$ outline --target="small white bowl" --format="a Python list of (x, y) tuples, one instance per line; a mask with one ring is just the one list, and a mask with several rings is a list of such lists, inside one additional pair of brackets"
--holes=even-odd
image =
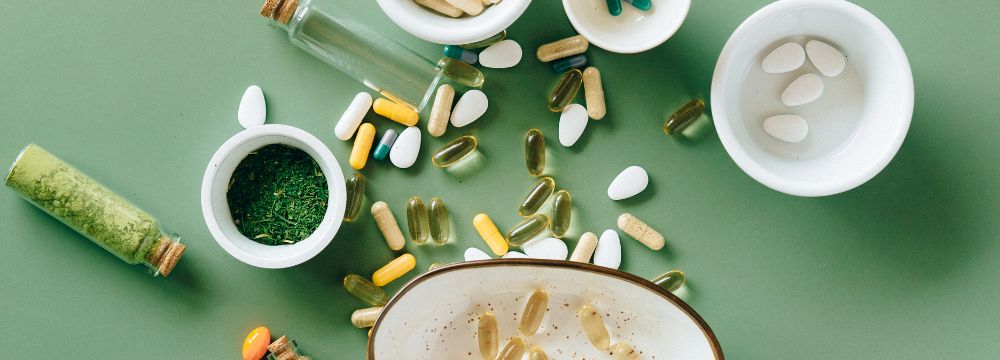
[[(775, 190), (796, 196), (825, 196), (847, 191), (864, 183), (880, 172), (896, 154), (909, 128), (914, 104), (913, 80), (908, 60), (896, 37), (878, 18), (860, 7), (843, 0), (781, 0), (766, 6), (751, 16), (737, 28), (723, 49), (714, 72), (711, 91), (712, 113), (721, 142), (737, 165), (754, 179)], [(811, 39), (821, 40), (839, 48), (847, 57), (848, 70), (834, 78), (822, 77), (827, 91), (813, 103), (797, 107), (786, 107), (778, 101), (782, 87), (796, 77), (807, 72), (816, 72), (808, 60), (803, 68), (789, 73), (760, 75), (761, 60), (774, 48), (788, 41), (804, 44)], [(761, 124), (766, 117), (782, 113), (803, 115), (809, 124), (809, 134), (803, 142), (794, 144), (781, 142), (764, 132)], [(755, 78), (764, 81), (746, 81)]]
[[(208, 165), (202, 182), (201, 201), (203, 215), (210, 232), (221, 247), (232, 256), (247, 264), (263, 268), (284, 268), (294, 266), (311, 259), (326, 247), (335, 236), (342, 222), (346, 204), (346, 186), (340, 165), (328, 148), (316, 137), (298, 128), (277, 123), (252, 127), (238, 133), (225, 142), (213, 156)], [(329, 197), (326, 212), (320, 225), (310, 236), (294, 244), (273, 246), (257, 243), (240, 233), (232, 218), (227, 199), (227, 193), (230, 179), (238, 164), (251, 152), (269, 144), (283, 144), (297, 148), (307, 153), (317, 162), (327, 180)]]
[(412, 0), (377, 0), (378, 4), (386, 15), (396, 24), (411, 34), (423, 40), (435, 43), (449, 45), (458, 45), (472, 43), (486, 39), (505, 30), (519, 18), (527, 8), (532, 0), (504, 0), (497, 4), (489, 6), (478, 16), (465, 16), (457, 18), (451, 18), (419, 5)]
[(672, 37), (686, 19), (692, 0), (653, 0), (652, 9), (647, 12), (639, 11), (628, 3), (622, 2), (622, 14), (612, 17), (607, 8), (606, 0), (562, 0), (566, 14), (574, 28), (594, 45), (606, 50), (617, 53), (636, 53), (648, 50), (661, 44)]

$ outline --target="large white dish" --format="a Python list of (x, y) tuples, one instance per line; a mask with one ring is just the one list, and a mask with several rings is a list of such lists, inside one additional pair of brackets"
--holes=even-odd
[(691, 5), (691, 0), (653, 0), (652, 9), (647, 12), (639, 11), (628, 3), (622, 2), (622, 13), (618, 16), (612, 16), (607, 9), (606, 0), (563, 0), (564, 9), (573, 27), (592, 44), (606, 50), (617, 53), (636, 53), (648, 50), (661, 44), (673, 36), (685, 20)]
[(421, 6), (412, 0), (377, 0), (378, 4), (386, 15), (396, 24), (411, 34), (423, 40), (435, 43), (449, 45), (458, 45), (472, 43), (486, 39), (505, 30), (519, 18), (527, 8), (532, 0), (504, 0), (497, 4), (489, 6), (478, 16), (465, 16), (457, 18), (451, 18)]

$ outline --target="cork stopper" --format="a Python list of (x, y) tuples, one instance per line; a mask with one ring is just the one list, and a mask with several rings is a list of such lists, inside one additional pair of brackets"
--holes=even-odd
[(292, 342), (284, 335), (279, 338), (267, 346), (268, 349), (276, 360), (308, 360), (310, 357), (300, 356), (297, 351), (294, 342)]
[(147, 261), (156, 268), (158, 273), (165, 277), (169, 275), (185, 251), (187, 246), (174, 241), (165, 235), (160, 235), (162, 236), (147, 257)]
[(261, 15), (275, 20), (283, 24), (287, 24), (293, 15), (298, 6), (298, 0), (265, 0), (260, 12)]

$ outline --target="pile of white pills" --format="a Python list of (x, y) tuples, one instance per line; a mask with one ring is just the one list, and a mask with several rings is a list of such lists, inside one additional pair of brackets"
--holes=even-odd
[[(842, 52), (827, 43), (817, 40), (809, 40), (804, 47), (796, 42), (788, 42), (772, 50), (763, 60), (761, 65), (764, 71), (772, 74), (785, 73), (797, 70), (803, 66), (807, 58), (818, 71), (825, 77), (835, 77), (843, 73), (846, 67), (846, 58)], [(806, 105), (815, 101), (821, 97), (824, 91), (824, 83), (822, 77), (814, 73), (807, 73), (798, 77), (790, 83), (780, 95), (780, 99), (784, 105), (793, 108)], [(763, 121), (763, 129), (774, 138), (787, 142), (795, 143), (803, 141), (808, 134), (808, 124), (802, 116), (794, 114), (779, 114), (768, 118)]]

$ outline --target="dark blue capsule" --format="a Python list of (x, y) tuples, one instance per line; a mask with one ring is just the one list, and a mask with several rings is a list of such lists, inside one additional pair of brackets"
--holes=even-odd
[(585, 54), (578, 55), (562, 59), (557, 61), (552, 64), (552, 68), (555, 72), (560, 73), (564, 72), (571, 69), (585, 67), (588, 63), (588, 59)]

